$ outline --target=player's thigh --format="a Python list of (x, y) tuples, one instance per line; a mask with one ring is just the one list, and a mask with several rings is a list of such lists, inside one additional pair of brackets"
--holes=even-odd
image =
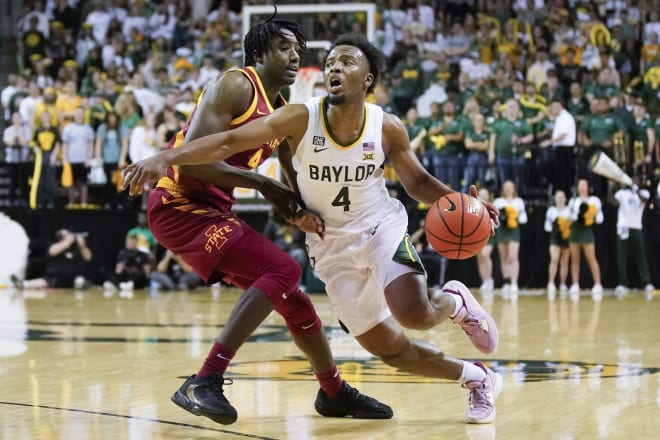
[(432, 305), (429, 300), (427, 284), (425, 276), (418, 272), (412, 271), (404, 266), (402, 269), (407, 271), (395, 279), (385, 287), (385, 297), (389, 308), (394, 316), (404, 324), (415, 317), (423, 318), (432, 312)]
[(251, 228), (245, 228), (244, 234), (229, 250), (219, 263), (217, 270), (228, 276), (233, 284), (244, 289), (248, 287), (256, 280), (266, 275), (276, 275), (288, 277), (300, 277), (300, 269), (296, 261), (285, 252), (279, 248), (269, 239)]

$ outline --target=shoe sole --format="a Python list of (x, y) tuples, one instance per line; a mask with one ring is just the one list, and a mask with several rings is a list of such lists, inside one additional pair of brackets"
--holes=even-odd
[(315, 402), (315, 409), (317, 413), (324, 417), (341, 418), (368, 419), (390, 419), (393, 417), (393, 413), (390, 409), (390, 412), (364, 412), (358, 411), (351, 413), (344, 411), (334, 411), (330, 410), (323, 405)]
[(394, 414), (374, 413), (357, 413), (353, 414), (347, 413), (336, 413), (330, 414), (328, 413), (324, 414), (320, 412), (317, 407), (317, 411), (322, 417), (337, 418), (342, 418), (365, 419), (391, 419)]
[[(467, 304), (466, 298), (470, 299), (474, 307), (478, 307), (486, 318), (488, 325), (487, 333), (488, 333), (493, 342), (492, 346), (482, 346), (477, 344), (477, 342), (468, 336), (470, 340), (477, 349), (485, 354), (489, 354), (495, 350), (499, 343), (499, 332), (495, 321), (490, 314), (487, 313), (471, 292), (469, 288), (459, 281), (454, 280), (447, 282), (443, 287), (443, 291), (448, 288), (451, 292), (451, 293), (460, 295)], [(464, 305), (467, 309), (468, 304)], [(455, 323), (460, 326), (460, 323)]]
[(324, 414), (320, 412), (317, 407), (317, 411), (322, 417), (339, 418), (367, 419), (391, 419), (394, 414), (374, 413), (356, 413), (352, 414), (348, 413), (336, 413), (330, 414), (328, 413)]
[[(493, 388), (493, 403), (496, 401), (501, 392), (503, 388), (503, 379), (501, 375), (497, 373), (493, 372), (493, 377), (494, 381)], [(466, 422), (469, 424), (486, 424), (491, 423), (495, 420), (496, 416), (496, 410), (493, 406), (493, 411), (486, 419), (481, 419), (466, 417)]]
[(183, 409), (194, 415), (207, 417), (217, 423), (225, 425), (233, 424), (237, 419), (237, 415), (223, 413), (223, 414), (212, 413), (204, 410), (196, 404), (193, 403), (178, 390), (171, 397), (172, 402)]

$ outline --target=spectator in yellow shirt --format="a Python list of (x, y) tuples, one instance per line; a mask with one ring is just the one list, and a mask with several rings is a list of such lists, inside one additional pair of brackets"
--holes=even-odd
[(65, 84), (63, 93), (59, 95), (56, 101), (55, 106), (59, 112), (59, 128), (61, 130), (73, 120), (75, 110), (82, 105), (82, 98), (78, 95), (76, 82), (72, 80), (68, 80)]
[(52, 87), (46, 87), (43, 92), (43, 100), (38, 102), (35, 106), (34, 119), (34, 128), (38, 128), (42, 126), (41, 123), (42, 118), (41, 117), (43, 113), (49, 113), (50, 117), (50, 124), (53, 126), (59, 126), (59, 111), (56, 106), (56, 101), (57, 97), (55, 89)]

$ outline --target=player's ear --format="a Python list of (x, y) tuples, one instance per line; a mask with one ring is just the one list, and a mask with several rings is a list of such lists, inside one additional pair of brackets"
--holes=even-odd
[(372, 84), (374, 80), (374, 78), (373, 74), (369, 73), (365, 78), (365, 80), (364, 80), (366, 88), (369, 88)]

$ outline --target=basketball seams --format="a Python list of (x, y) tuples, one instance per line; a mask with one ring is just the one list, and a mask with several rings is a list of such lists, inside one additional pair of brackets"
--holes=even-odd
[(481, 226), (486, 216), (486, 210), (480, 200), (476, 199), (476, 200), (480, 205), (480, 215), (481, 213), (479, 220), (476, 224), (474, 228), (467, 234), (464, 235), (469, 236), (470, 236), (474, 234)]
[(447, 232), (451, 233), (454, 237), (460, 238), (460, 234), (458, 234), (452, 230), (452, 229), (444, 215), (443, 211), (440, 205), (440, 200), (442, 199), (439, 199), (435, 204), (437, 207), (437, 212), (438, 216), (442, 221), (445, 227)]
[[(490, 239), (490, 226), (486, 234), (485, 226), (489, 217), (483, 204), (476, 208), (481, 209), (480, 214), (473, 214), (467, 211), (473, 201), (471, 196), (456, 192), (440, 198), (432, 205), (427, 214), (427, 220), (425, 226), (426, 235), (430, 245), (443, 256), (452, 259), (467, 259), (477, 254)], [(449, 202), (449, 207), (456, 206), (454, 210), (442, 209), (441, 202), (443, 198), (447, 198)], [(465, 233), (468, 227), (470, 229), (469, 233)], [(480, 201), (476, 198), (475, 203)]]

